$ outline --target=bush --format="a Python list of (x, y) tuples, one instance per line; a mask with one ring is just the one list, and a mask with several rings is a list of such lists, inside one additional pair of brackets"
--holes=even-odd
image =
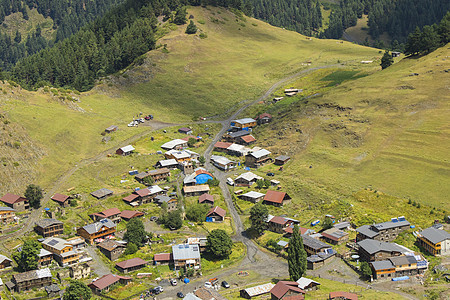
[(207, 34), (206, 33), (202, 33), (198, 36), (202, 39), (203, 39), (207, 38)]
[(188, 34), (195, 34), (197, 32), (197, 28), (193, 21), (191, 20), (186, 29), (185, 33)]

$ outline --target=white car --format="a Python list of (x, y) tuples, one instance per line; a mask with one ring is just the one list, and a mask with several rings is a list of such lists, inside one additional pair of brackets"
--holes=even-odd
[(170, 281), (171, 285), (176, 286), (177, 284), (177, 280), (175, 279), (171, 279)]
[(234, 184), (234, 182), (232, 178), (229, 177), (225, 180), (227, 180), (227, 184), (229, 184), (231, 186), (235, 185)]
[(207, 288), (212, 288), (212, 286), (211, 282), (205, 282), (204, 287)]

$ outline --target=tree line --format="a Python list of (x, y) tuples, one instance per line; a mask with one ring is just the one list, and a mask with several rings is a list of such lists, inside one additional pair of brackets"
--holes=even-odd
[(46, 17), (50, 17), (53, 21), (53, 29), (57, 30), (54, 40), (46, 40), (41, 34), (41, 28), (38, 26), (34, 32), (23, 38), (17, 30), (14, 37), (0, 33), (0, 67), (7, 70), (13, 67), (16, 62), (22, 58), (33, 54), (49, 46), (51, 46), (56, 42), (61, 41), (75, 33), (87, 23), (104, 14), (112, 7), (124, 1), (122, 0), (110, 0), (88, 1), (81, 0), (63, 1), (39, 0), (26, 0), (22, 1), (10, 0), (0, 0), (0, 23), (4, 23), (5, 17), (14, 13), (21, 12), (25, 20), (29, 20), (29, 9), (36, 8), (39, 13)]

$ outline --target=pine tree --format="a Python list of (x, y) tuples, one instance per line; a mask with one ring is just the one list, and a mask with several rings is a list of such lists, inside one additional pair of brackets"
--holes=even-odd
[(290, 278), (292, 281), (296, 281), (303, 276), (306, 270), (307, 264), (307, 255), (305, 250), (303, 246), (303, 240), (300, 233), (298, 226), (294, 224), (293, 232), (292, 236), (289, 242), (288, 251), (287, 249), (288, 257), (288, 262)]
[(386, 50), (381, 60), (381, 64), (382, 69), (385, 69), (393, 64), (394, 61), (391, 54), (390, 54), (388, 50)]
[[(193, 21), (191, 19), (190, 22), (187, 27), (185, 33), (188, 34), (195, 34), (197, 32), (197, 28)], [(189, 140), (191, 140), (190, 138)], [(195, 142), (195, 139), (194, 140)]]
[(267, 221), (268, 213), (268, 208), (264, 205), (260, 203), (256, 203), (251, 209), (250, 212), (250, 216), (251, 228), (255, 231), (260, 235), (264, 232), (267, 226), (266, 219)]
[(173, 23), (177, 25), (182, 25), (187, 23), (187, 21), (186, 14), (187, 16), (186, 8), (184, 7), (179, 7), (176, 11), (174, 18)]

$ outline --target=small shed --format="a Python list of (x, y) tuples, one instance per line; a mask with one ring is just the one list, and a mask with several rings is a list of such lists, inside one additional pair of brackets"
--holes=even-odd
[(251, 298), (259, 296), (270, 293), (270, 290), (276, 285), (272, 283), (267, 283), (265, 284), (259, 285), (257, 286), (244, 289), (240, 290), (240, 295), (242, 298), (251, 299)]
[(177, 130), (179, 131), (177, 132), (189, 135), (193, 133), (192, 130), (192, 129), (185, 127), (183, 127)]
[(112, 126), (107, 127), (105, 130), (106, 133), (110, 133), (118, 130), (118, 126), (114, 125), (110, 125)]
[(214, 196), (207, 193), (202, 195), (199, 198), (199, 204), (207, 204), (211, 206), (211, 208), (214, 204)]
[(268, 123), (272, 121), (272, 117), (271, 115), (267, 113), (262, 113), (264, 114), (259, 115), (257, 119), (258, 120), (258, 124), (264, 124)]
[(56, 193), (50, 198), (54, 201), (57, 202), (60, 206), (65, 207), (69, 206), (69, 203), (70, 197), (66, 195), (58, 193)]
[(110, 190), (105, 188), (102, 188), (93, 192), (91, 192), (91, 195), (96, 198), (100, 200), (100, 199), (104, 199), (113, 194), (113, 191)]
[(391, 54), (393, 58), (395, 57), (399, 57), (401, 54), (401, 52), (396, 51), (392, 51)]
[(227, 212), (223, 209), (217, 206), (213, 208), (207, 213), (206, 217), (206, 221), (209, 222), (220, 222), (224, 220), (226, 213)]
[(130, 155), (135, 149), (133, 146), (129, 145), (128, 145), (124, 147), (122, 147), (116, 150), (116, 154), (126, 156), (126, 155)]
[(57, 284), (53, 284), (45, 287), (45, 291), (46, 291), (49, 298), (59, 297), (60, 295), (60, 291), (61, 291), (58, 285)]
[(290, 157), (286, 155), (281, 155), (277, 157), (276, 156), (274, 164), (276, 165), (280, 165), (280, 166), (285, 164), (286, 163), (290, 160)]

